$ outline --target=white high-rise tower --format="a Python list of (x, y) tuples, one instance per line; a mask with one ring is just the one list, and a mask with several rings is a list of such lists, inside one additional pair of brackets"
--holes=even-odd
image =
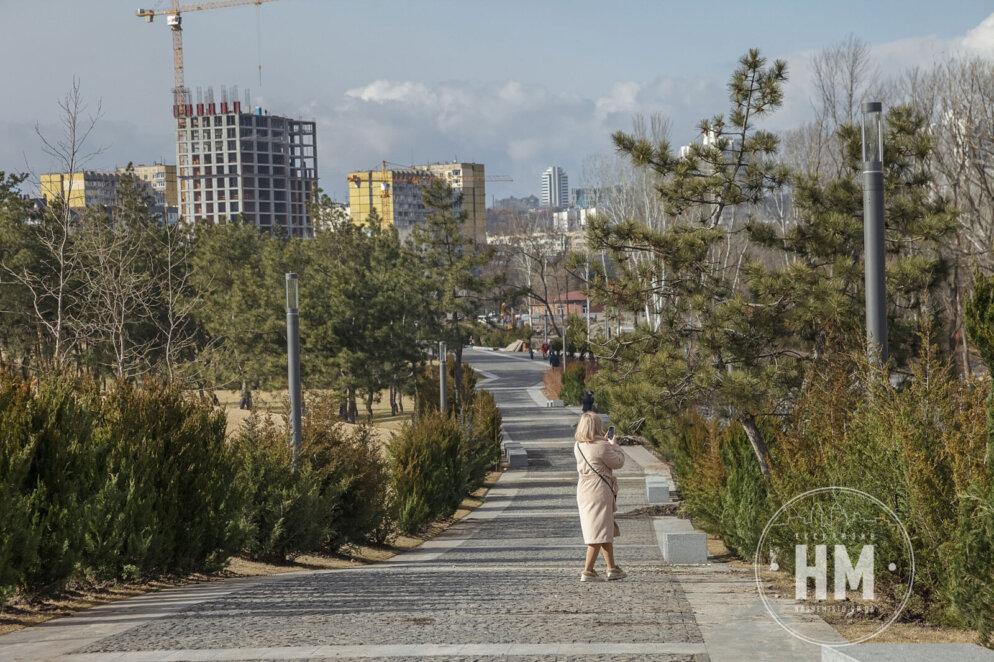
[(556, 166), (552, 166), (546, 170), (542, 175), (542, 191), (541, 196), (542, 206), (555, 208), (568, 206), (569, 202), (569, 192), (568, 179), (564, 170), (560, 167)]

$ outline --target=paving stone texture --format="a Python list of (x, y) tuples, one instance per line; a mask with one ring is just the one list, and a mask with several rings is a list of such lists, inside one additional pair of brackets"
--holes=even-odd
[[(576, 473), (572, 450), (572, 428), (579, 416), (574, 408), (546, 408), (534, 387), (547, 365), (476, 349), (466, 357), (488, 377), (485, 388), (491, 388), (504, 413), (506, 436), (527, 450), (528, 468), (506, 472), (481, 507), (424, 546), (379, 565), (343, 570), (298, 573), (166, 592), (102, 608), (0, 638), (0, 660), (56, 659), (95, 662), (122, 660), (408, 659), (627, 660), (702, 661), (728, 659), (707, 648), (694, 609), (706, 611), (708, 596), (689, 599), (680, 580), (724, 588), (729, 585), (711, 575), (688, 576), (664, 563), (651, 517), (636, 513), (647, 506), (643, 466), (631, 459), (620, 472), (619, 520), (622, 536), (616, 540), (617, 561), (630, 575), (625, 581), (581, 584), (578, 580), (585, 552), (575, 502)], [(755, 659), (746, 641), (741, 660)], [(816, 650), (812, 656), (761, 659), (817, 659)]]

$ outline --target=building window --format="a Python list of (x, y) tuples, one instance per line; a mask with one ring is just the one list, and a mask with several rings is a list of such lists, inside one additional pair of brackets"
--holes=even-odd
[(239, 212), (239, 206), (238, 202), (233, 202), (229, 203), (229, 208), (230, 212), (235, 213)]

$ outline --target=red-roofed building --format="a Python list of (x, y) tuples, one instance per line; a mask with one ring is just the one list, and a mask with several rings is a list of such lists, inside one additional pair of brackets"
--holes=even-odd
[[(550, 300), (551, 312), (557, 316), (573, 314), (586, 316), (587, 296), (583, 291), (579, 290), (570, 291), (565, 295), (559, 295)], [(538, 319), (548, 312), (544, 304), (533, 302), (531, 308), (532, 319)], [(591, 301), (591, 320), (597, 320), (604, 311), (604, 305)], [(563, 310), (565, 304), (566, 311)]]

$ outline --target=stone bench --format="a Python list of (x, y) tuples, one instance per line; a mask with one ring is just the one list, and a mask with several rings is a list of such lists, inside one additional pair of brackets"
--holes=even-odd
[(707, 564), (707, 538), (705, 533), (696, 531), (689, 520), (671, 517), (653, 519), (653, 523), (661, 549), (664, 560), (671, 564)]
[(670, 503), (669, 483), (664, 476), (646, 476), (645, 479), (648, 503), (651, 505), (656, 504), (665, 504)]
[(510, 468), (527, 468), (528, 464), (528, 458), (526, 450), (519, 443), (513, 442), (504, 442), (504, 451), (508, 464)]
[(953, 643), (951, 644), (859, 644), (836, 648), (828, 646), (822, 646), (822, 662), (933, 662), (941, 660), (955, 660), (959, 662), (994, 662), (994, 651), (974, 644)]

